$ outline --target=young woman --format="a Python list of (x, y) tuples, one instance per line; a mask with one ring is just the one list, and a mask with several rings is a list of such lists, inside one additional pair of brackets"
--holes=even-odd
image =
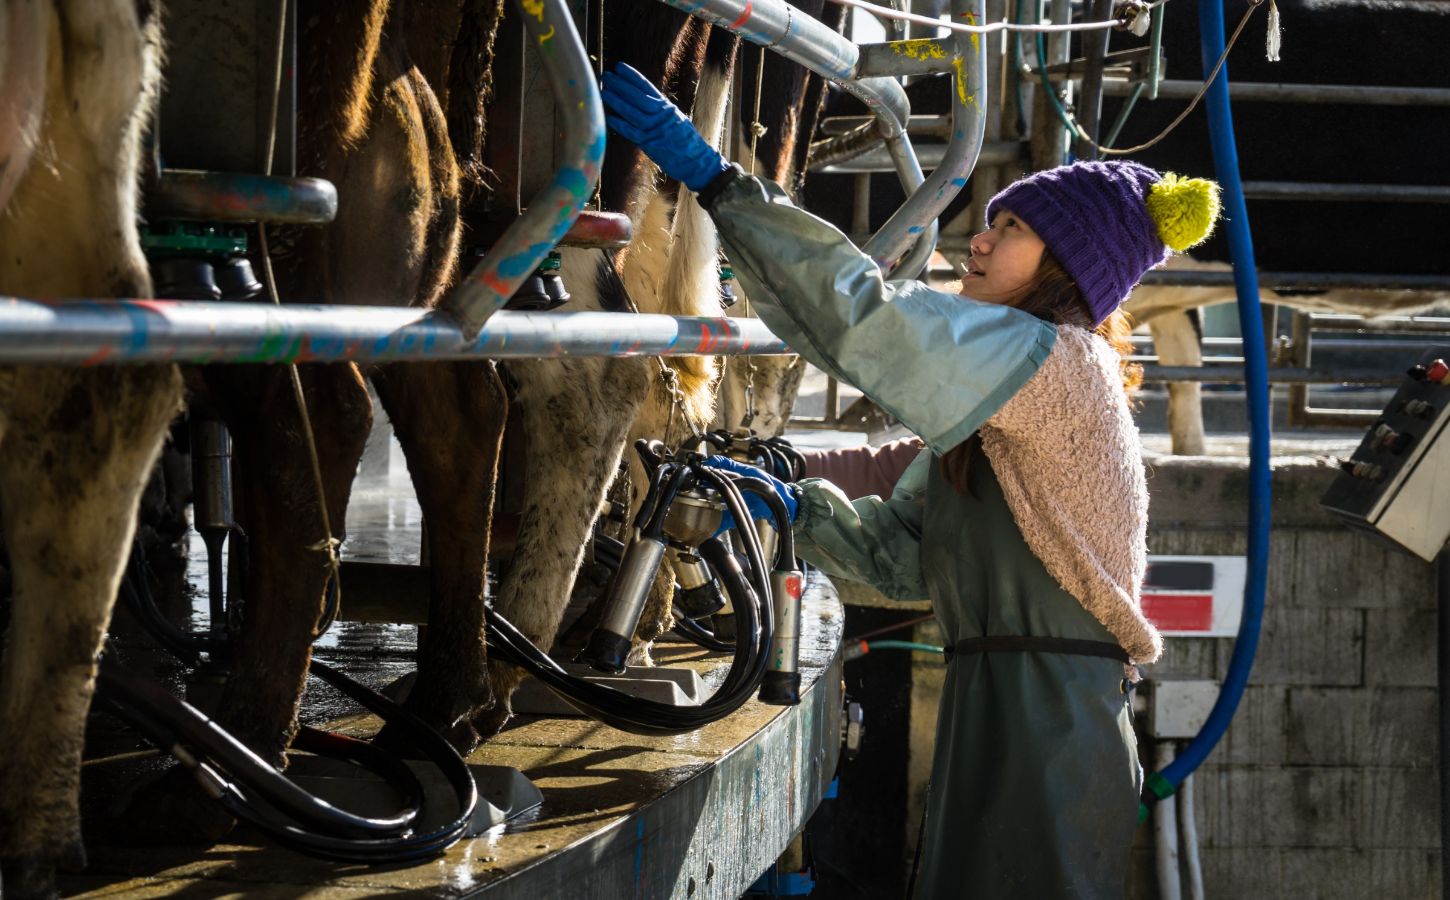
[(930, 598), (950, 650), (942, 697), (916, 896), (935, 898), (1123, 897), (1141, 784), (1127, 691), (1130, 664), (1156, 660), (1162, 640), (1141, 612), (1139, 594), (1146, 563), (1147, 494), (1138, 437), (1125, 395), (1118, 354), (1094, 330), (1108, 320), (1146, 270), (1206, 236), (1219, 212), (1216, 184), (1183, 179), (1128, 162), (1076, 163), (1014, 182), (988, 204), (989, 229), (974, 237), (961, 296), (938, 292), (916, 281), (891, 282), (833, 226), (792, 206), (779, 187), (730, 167), (650, 84), (631, 70), (606, 74), (603, 93), (612, 126), (693, 191), (712, 214), (735, 272), (768, 327), (808, 360), (861, 390), (922, 438), (927, 447), (904, 472), (890, 497), (849, 500), (829, 482), (813, 479), (777, 488), (793, 514), (797, 552), (828, 573), (870, 583), (890, 597)]

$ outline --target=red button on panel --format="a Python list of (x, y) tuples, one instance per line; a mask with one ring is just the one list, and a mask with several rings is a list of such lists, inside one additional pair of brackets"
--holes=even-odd
[(1427, 366), (1426, 376), (1427, 380), (1444, 384), (1450, 383), (1450, 368), (1443, 359), (1436, 359)]

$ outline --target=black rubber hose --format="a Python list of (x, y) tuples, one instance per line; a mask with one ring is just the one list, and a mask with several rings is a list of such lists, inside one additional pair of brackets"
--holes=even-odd
[[(641, 536), (655, 540), (664, 541), (663, 524), (670, 506), (692, 473), (688, 466), (671, 463), (661, 469), (669, 469), (669, 478), (662, 490), (656, 496), (655, 503), (647, 522), (641, 530)], [(645, 507), (641, 507), (642, 515)]]
[[(748, 701), (755, 691), (750, 685), (764, 677), (764, 667), (756, 664), (767, 657), (762, 648), (744, 643), (734, 648), (736, 653), (727, 682), (701, 705), (681, 707), (637, 698), (612, 688), (572, 676), (525, 638), (505, 619), (490, 608), (486, 608), (491, 652), (526, 670), (577, 710), (611, 727), (630, 733), (646, 735), (671, 735), (689, 732), (724, 717)], [(741, 578), (722, 575), (721, 580), (733, 601), (742, 604), (741, 618), (754, 621), (756, 601), (746, 595), (753, 593)], [(749, 667), (750, 676), (731, 677)]]
[(716, 652), (732, 652), (736, 646), (734, 642), (726, 642), (696, 621), (682, 617), (677, 617), (673, 630), (682, 637), (704, 649)]
[[(651, 471), (649, 486), (637, 512), (633, 524), (634, 529), (644, 529), (651, 513), (655, 509), (660, 493), (664, 488), (665, 483), (673, 471), (673, 466), (668, 463), (661, 463)], [(645, 456), (642, 450), (641, 455)]]
[(793, 481), (798, 481), (806, 476), (806, 466), (805, 457), (786, 439), (777, 436), (767, 439), (767, 443), (788, 458), (791, 464), (791, 477), (784, 480)]
[(454, 819), (431, 832), (384, 838), (348, 839), (307, 831), (290, 822), (276, 820), (264, 811), (265, 805), (257, 802), (205, 763), (198, 766), (199, 772), (211, 779), (221, 802), (236, 817), (251, 824), (285, 846), (310, 855), (363, 864), (383, 864), (413, 862), (437, 856), (465, 835), (478, 801), (476, 786), (465, 762), (444, 739), (411, 713), (366, 687), (350, 680), (331, 667), (314, 659), (311, 672), (390, 722), (399, 722), (414, 741), (416, 747), (438, 767), (453, 789), (459, 805), (459, 813)]
[(770, 509), (778, 536), (778, 559), (793, 561), (795, 557), (792, 524), (788, 511), (772, 485), (764, 480), (749, 476), (736, 476), (733, 480), (735, 485), (742, 491), (751, 493), (761, 498)]
[(215, 652), (218, 644), (207, 635), (186, 632), (179, 628), (162, 613), (146, 580), (144, 554), (139, 545), (133, 542), (131, 558), (121, 580), (119, 595), (121, 600), (141, 624), (165, 649), (193, 667), (201, 664), (201, 652)]
[[(103, 657), (97, 681), (98, 691), (129, 720), (128, 710), (138, 710), (143, 716), (133, 721), (148, 735), (164, 741), (162, 748), (175, 753), (174, 746), (180, 743), (193, 756), (211, 760), (242, 781), (270, 804), (300, 822), (339, 833), (361, 836), (398, 834), (411, 824), (416, 814), (374, 819), (352, 814), (313, 797), (274, 769), (243, 744), (199, 711), (177, 699), (156, 683), (131, 674)], [(164, 730), (157, 728), (157, 722), (164, 723)]]
[(728, 478), (703, 467), (696, 472), (720, 491), (736, 520), (738, 533), (757, 576), (754, 586), (741, 570), (731, 550), (722, 540), (712, 539), (700, 547), (703, 558), (714, 568), (736, 611), (738, 636), (730, 672), (714, 694), (698, 706), (683, 707), (635, 698), (611, 688), (571, 676), (491, 608), (486, 608), (491, 648), (502, 658), (519, 665), (581, 712), (626, 732), (653, 735), (680, 734), (727, 716), (755, 695), (767, 669), (773, 617), (768, 598), (768, 573), (743, 497)]

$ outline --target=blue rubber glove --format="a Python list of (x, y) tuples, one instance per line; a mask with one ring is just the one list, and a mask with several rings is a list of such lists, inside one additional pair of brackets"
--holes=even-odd
[(686, 115), (682, 112), (639, 72), (625, 64), (617, 64), (613, 71), (604, 73), (601, 96), (607, 110), (606, 121), (612, 130), (634, 143), (668, 175), (683, 183), (693, 192), (699, 192), (729, 167), (726, 161), (697, 131)]
[[(793, 525), (798, 514), (799, 502), (795, 486), (780, 480), (758, 467), (737, 461), (728, 457), (718, 455), (709, 457), (703, 464), (707, 467), (730, 472), (743, 476), (757, 478), (769, 483), (786, 508), (789, 520)], [(773, 525), (776, 520), (766, 500), (751, 492), (741, 491), (752, 518), (765, 520)], [(731, 510), (727, 507), (723, 514), (720, 527), (716, 531), (717, 535), (735, 527), (735, 521)]]

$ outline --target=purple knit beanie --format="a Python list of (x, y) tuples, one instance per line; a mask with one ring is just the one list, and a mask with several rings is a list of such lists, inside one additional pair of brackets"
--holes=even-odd
[(1082, 161), (1033, 174), (1009, 185), (988, 203), (987, 216), (989, 223), (998, 209), (1005, 207), (1023, 219), (1043, 240), (1048, 250), (1060, 262), (1079, 287), (1091, 311), (1095, 326), (1108, 317), (1126, 298), (1146, 271), (1163, 262), (1171, 254), (1147, 209), (1148, 192), (1162, 177), (1157, 171), (1137, 163), (1125, 161)]

